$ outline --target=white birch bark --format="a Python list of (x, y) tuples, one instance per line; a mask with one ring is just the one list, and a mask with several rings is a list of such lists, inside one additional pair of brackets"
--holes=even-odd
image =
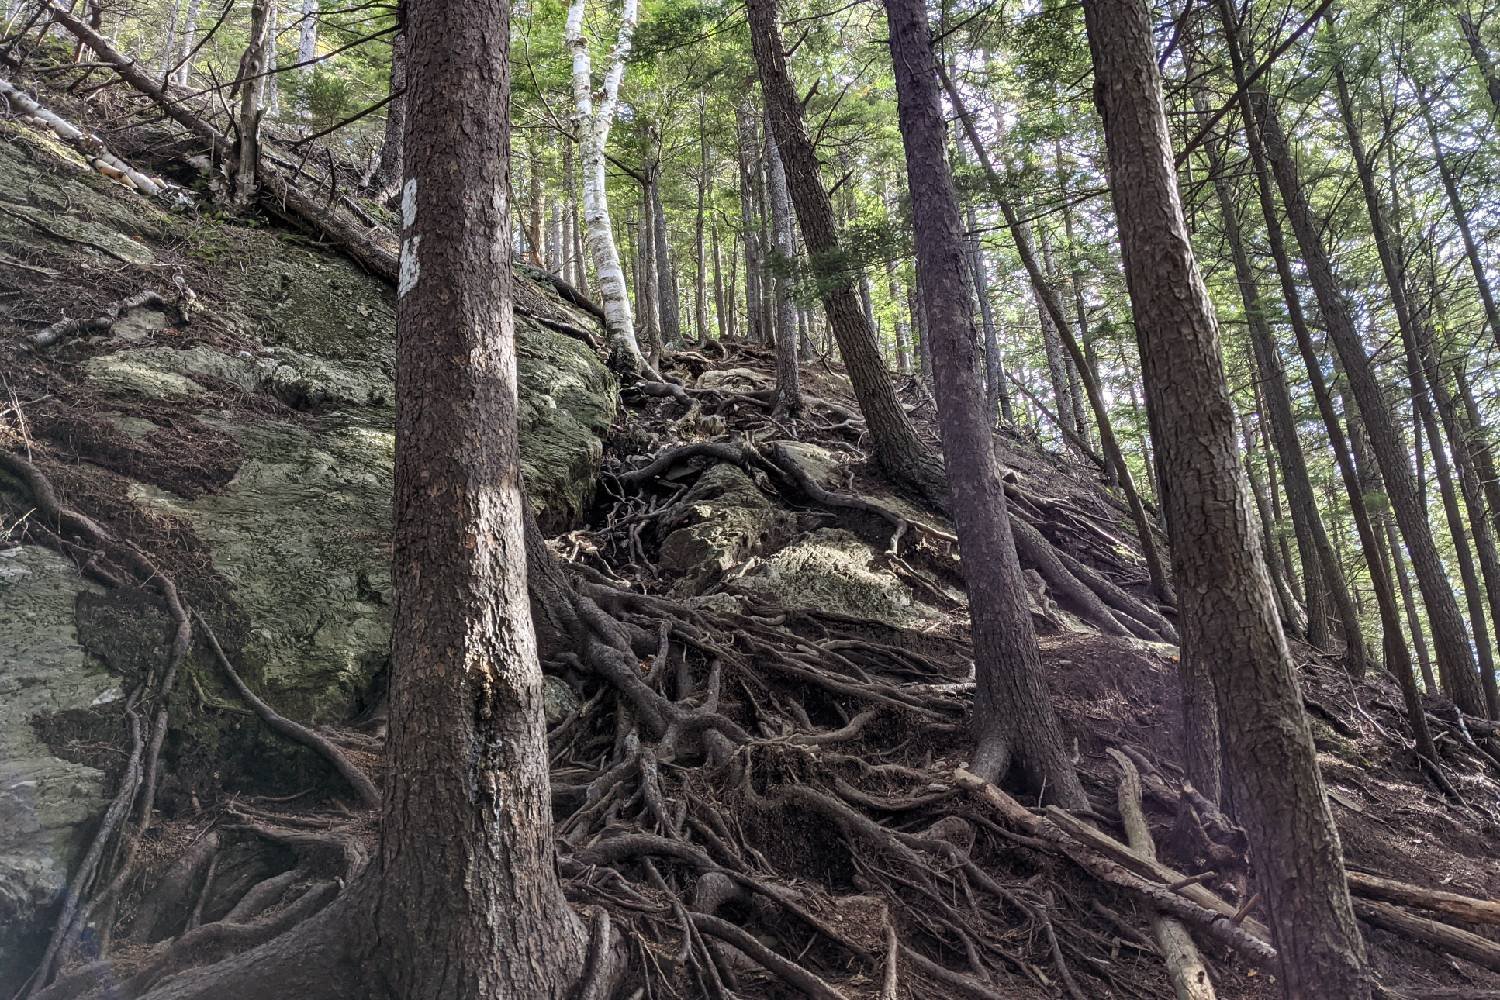
[(591, 57), (583, 29), (586, 0), (571, 0), (564, 42), (572, 53), (572, 82), (579, 137), (584, 209), (585, 242), (594, 263), (610, 342), (610, 367), (622, 376), (637, 377), (646, 367), (635, 334), (634, 319), (626, 288), (624, 274), (614, 237), (605, 187), (605, 149), (618, 104), (618, 96), (638, 16), (639, 0), (624, 0), (616, 44), (612, 52), (597, 108), (593, 86)]
[(175, 56), (180, 62), (173, 74), (172, 82), (178, 85), (184, 85), (187, 81), (193, 50), (196, 43), (195, 38), (201, 5), (201, 0), (189, 0), (185, 22), (180, 38), (181, 46), (180, 55)]
[(318, 18), (320, 10), (319, 0), (302, 0), (299, 28), (298, 63), (302, 64), (299, 71), (304, 75), (310, 75), (315, 67), (308, 64), (316, 55), (318, 32)]

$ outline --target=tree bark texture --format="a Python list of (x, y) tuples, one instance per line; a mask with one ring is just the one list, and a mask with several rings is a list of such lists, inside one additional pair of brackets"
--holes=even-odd
[(402, 203), (402, 257), (398, 307), (393, 659), (385, 797), (376, 867), (375, 933), (370, 958), (392, 995), (404, 998), (565, 998), (582, 969), (586, 937), (563, 897), (554, 862), (541, 673), (527, 598), (510, 268), (508, 69), (509, 4), (504, 0), (442, 0), (411, 5), (410, 96)]
[(918, 282), (926, 301), (940, 426), (953, 514), (971, 607), (977, 689), (975, 701), (975, 772), (994, 781), (1014, 762), (1030, 784), (1063, 805), (1083, 806), (1087, 803), (1046, 690), (1021, 569), (1016, 552), (980, 377), (978, 332), (974, 322), (969, 262), (955, 189), (945, 153), (945, 124), (924, 3), (919, 0), (885, 0), (916, 238)]
[(1095, 92), (1109, 152), (1110, 182), (1147, 391), (1148, 413), (1164, 476), (1173, 483), (1166, 496), (1173, 563), (1179, 587), (1184, 656), (1200, 655), (1213, 671), (1233, 800), (1247, 833), (1276, 942), (1283, 986), (1288, 997), (1370, 997), (1365, 951), (1348, 895), (1338, 834), (1326, 799), (1309, 725), (1260, 554), (1236, 444), (1235, 418), (1224, 374), (1217, 324), (1192, 251), (1179, 193), (1150, 17), (1143, 0), (1087, 0), (1084, 10), (1095, 73)]

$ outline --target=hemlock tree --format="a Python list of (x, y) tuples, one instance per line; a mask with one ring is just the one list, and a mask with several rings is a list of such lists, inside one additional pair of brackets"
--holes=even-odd
[(1272, 597), (1236, 445), (1235, 415), (1226, 383), (1217, 323), (1192, 250), (1179, 194), (1149, 12), (1142, 0), (1085, 0), (1085, 14), (1095, 74), (1095, 93), (1108, 149), (1110, 183), (1160, 468), (1172, 485), (1165, 498), (1175, 576), (1179, 583), (1184, 656), (1198, 656), (1213, 672), (1231, 793), (1246, 831), (1275, 939), (1283, 988), (1288, 997), (1370, 997), (1371, 981), (1345, 878), (1340, 841), (1324, 791), (1309, 724)]
[(945, 123), (925, 7), (922, 0), (884, 0), (915, 229), (917, 280), (924, 300), (950, 500), (971, 607), (976, 679), (974, 772), (991, 781), (999, 780), (1014, 759), (1030, 785), (1069, 809), (1089, 806), (1047, 693), (990, 427), (992, 419), (979, 373), (980, 343), (971, 306), (970, 267), (956, 193), (945, 153)]
[[(542, 681), (528, 604), (512, 314), (507, 172), (509, 153), (508, 1), (504, 0), (423, 0), (407, 10), (410, 62), (397, 319), (397, 418), (392, 666), (385, 776), (378, 851), (352, 884), (325, 908), (260, 946), (164, 980), (148, 994), (163, 1000), (256, 1000), (294, 996), (305, 1000), (343, 1000), (383, 995), (410, 1000), (569, 998), (585, 966), (586, 934), (563, 897), (554, 862)], [(103, 995), (113, 995), (115, 979), (106, 969)]]
[(584, 933), (563, 899), (553, 856), (547, 746), (542, 709), (542, 677), (528, 605), (511, 294), (509, 206), (508, 0), (423, 0), (407, 10), (409, 95), (402, 196), (402, 266), (398, 294), (395, 606), (387, 784), (374, 877), (380, 965), (394, 994), (404, 997), (565, 997), (582, 969)]

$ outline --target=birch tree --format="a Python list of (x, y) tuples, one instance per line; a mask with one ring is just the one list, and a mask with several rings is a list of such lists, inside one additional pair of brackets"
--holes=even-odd
[(614, 238), (605, 184), (605, 150), (619, 101), (619, 94), (638, 16), (639, 0), (624, 0), (616, 41), (596, 104), (589, 44), (583, 29), (587, 0), (571, 0), (564, 41), (572, 55), (572, 80), (576, 127), (579, 136), (586, 246), (597, 271), (600, 298), (608, 331), (610, 368), (626, 379), (637, 378), (647, 367), (636, 338), (634, 318), (619, 254)]

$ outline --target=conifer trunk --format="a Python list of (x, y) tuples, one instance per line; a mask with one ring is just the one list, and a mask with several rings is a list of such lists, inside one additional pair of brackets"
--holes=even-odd
[(977, 686), (975, 705), (975, 773), (997, 781), (1014, 759), (1032, 787), (1045, 788), (1048, 798), (1072, 809), (1086, 806), (1087, 800), (1069, 757), (1043, 681), (1027, 596), (1013, 538), (974, 355), (979, 345), (971, 307), (970, 272), (955, 190), (945, 155), (945, 129), (925, 9), (921, 0), (885, 0), (916, 236), (917, 279), (927, 305), (942, 441), (963, 570), (971, 602)]
[(507, 184), (509, 4), (504, 0), (428, 0), (410, 7), (412, 84), (403, 203), (401, 284), (397, 308), (397, 419), (392, 676), (385, 793), (378, 854), (372, 864), (376, 900), (370, 962), (391, 994), (407, 1000), (565, 998), (582, 970), (586, 936), (563, 897), (554, 864), (542, 683), (527, 598), (513, 329)]
[(1163, 473), (1174, 570), (1180, 586), (1184, 657), (1201, 656), (1213, 673), (1233, 801), (1248, 838), (1276, 943), (1282, 986), (1288, 997), (1369, 998), (1371, 990), (1364, 949), (1347, 889), (1338, 834), (1325, 795), (1309, 725), (1259, 550), (1236, 445), (1235, 418), (1225, 378), (1216, 320), (1194, 258), (1180, 201), (1149, 13), (1143, 0), (1086, 0), (1084, 9), (1095, 73), (1095, 92), (1108, 148), (1110, 182), (1147, 392), (1148, 411)]
[[(871, 329), (861, 311), (853, 279), (822, 274), (822, 295), (825, 312), (868, 428), (878, 464), (894, 478), (927, 494), (942, 496), (942, 468), (919, 439), (893, 388)], [(770, 127), (782, 157), (792, 201), (809, 258), (815, 261), (837, 257), (840, 246), (832, 207), (819, 175), (817, 156), (803, 124), (801, 104), (791, 84), (773, 0), (749, 0), (751, 35)]]

